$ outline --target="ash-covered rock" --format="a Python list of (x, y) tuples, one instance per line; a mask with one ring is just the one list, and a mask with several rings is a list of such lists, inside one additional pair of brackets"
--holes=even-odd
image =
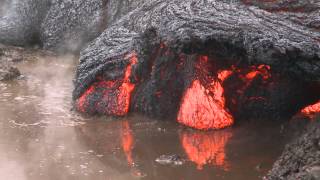
[(310, 123), (308, 127), (303, 134), (301, 134), (291, 143), (286, 146), (282, 154), (275, 163), (272, 169), (264, 179), (273, 180), (292, 179), (315, 180), (320, 179), (320, 122), (318, 117), (317, 119)]

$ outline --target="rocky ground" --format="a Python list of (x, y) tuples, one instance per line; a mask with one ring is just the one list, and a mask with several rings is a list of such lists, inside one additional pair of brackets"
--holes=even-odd
[(48, 56), (54, 56), (54, 54), (48, 51), (41, 50), (37, 48), (25, 48), (12, 46), (8, 46), (0, 44), (0, 81), (6, 81), (13, 80), (18, 78), (22, 75), (21, 74), (19, 70), (16, 66), (18, 63), (25, 61), (37, 60), (37, 59)]

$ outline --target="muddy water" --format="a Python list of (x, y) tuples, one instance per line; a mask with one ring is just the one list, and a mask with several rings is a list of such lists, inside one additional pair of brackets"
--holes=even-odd
[[(263, 125), (244, 125), (219, 131), (203, 132), (187, 129), (173, 122), (156, 121), (135, 114), (125, 118), (115, 119), (104, 117), (82, 117), (71, 110), (72, 79), (74, 75), (76, 60), (71, 57), (63, 57), (56, 59), (44, 59), (34, 62), (24, 62), (18, 65), (24, 77), (12, 82), (0, 82), (0, 173), (1, 179), (20, 180), (73, 180), (138, 179), (231, 179), (244, 180), (259, 179), (265, 174), (281, 151), (282, 144), (285, 139), (278, 128), (271, 124)], [(162, 155), (175, 155), (186, 161), (181, 165), (166, 165), (158, 164), (155, 160)]]

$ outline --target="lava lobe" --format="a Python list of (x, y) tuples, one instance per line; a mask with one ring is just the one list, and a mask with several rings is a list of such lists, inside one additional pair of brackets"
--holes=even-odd
[[(186, 90), (181, 102), (180, 109), (178, 113), (177, 121), (182, 124), (191, 127), (198, 129), (218, 129), (223, 128), (229, 126), (233, 124), (234, 120), (232, 116), (228, 111), (225, 106), (225, 102), (224, 91), (222, 84), (229, 74), (230, 75), (229, 71), (222, 71), (222, 73), (216, 75), (216, 77), (210, 77), (208, 74), (210, 73), (208, 67), (208, 56), (199, 56), (199, 62), (196, 67), (198, 73), (198, 77), (192, 81), (191, 85)], [(200, 78), (206, 76), (202, 79)]]
[(130, 59), (129, 63), (126, 68), (122, 79), (118, 80), (104, 80), (100, 77), (98, 77), (96, 82), (91, 85), (76, 102), (76, 108), (81, 112), (93, 113), (96, 111), (99, 113), (103, 113), (109, 115), (120, 116), (124, 116), (129, 112), (130, 100), (132, 92), (136, 85), (130, 82), (130, 78), (132, 70), (132, 66), (136, 64), (138, 60), (136, 55), (137, 54), (133, 53), (126, 57)]

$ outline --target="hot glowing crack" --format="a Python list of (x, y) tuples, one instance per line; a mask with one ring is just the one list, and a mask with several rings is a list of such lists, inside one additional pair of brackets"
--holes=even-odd
[(86, 112), (90, 104), (87, 97), (97, 95), (93, 93), (98, 93), (102, 94), (101, 98), (94, 102), (94, 106), (96, 110), (100, 110), (108, 115), (112, 115), (121, 116), (126, 115), (129, 111), (131, 95), (136, 85), (130, 82), (130, 78), (132, 70), (132, 66), (138, 62), (137, 54), (133, 53), (125, 58), (129, 58), (130, 62), (127, 66), (125, 70), (123, 79), (113, 81), (99, 80), (91, 85), (86, 92), (82, 94), (82, 96), (78, 99), (77, 104), (77, 109), (81, 112)]
[(301, 112), (302, 113), (308, 116), (312, 115), (311, 116), (317, 113), (320, 113), (320, 101), (318, 101), (318, 102), (312, 105), (310, 105), (302, 109)]

